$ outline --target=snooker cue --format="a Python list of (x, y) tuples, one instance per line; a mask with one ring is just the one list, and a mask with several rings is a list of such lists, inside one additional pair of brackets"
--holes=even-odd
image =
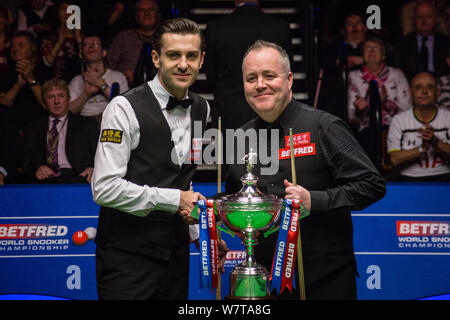
[[(298, 273), (299, 277), (298, 281), (300, 296), (300, 300), (306, 300), (305, 287), (304, 275), (303, 262), (300, 226), (300, 218), (298, 221), (298, 228), (297, 251), (297, 261)], [(292, 182), (296, 187), (297, 183), (295, 165), (294, 148), (292, 128), (289, 128), (290, 146), (291, 165), (292, 175)]]
[[(217, 193), (221, 193), (221, 169), (222, 165), (221, 161), (222, 153), (222, 141), (221, 136), (222, 138), (221, 129), (221, 118), (219, 115), (218, 120), (218, 148), (217, 175)], [(219, 270), (217, 271), (218, 281), (216, 291), (216, 300), (221, 300), (221, 274)], [(217, 228), (217, 236), (219, 242), (221, 238), (221, 233), (220, 229)]]

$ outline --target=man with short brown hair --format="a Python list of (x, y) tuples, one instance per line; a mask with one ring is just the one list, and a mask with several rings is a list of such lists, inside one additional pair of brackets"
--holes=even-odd
[(164, 21), (156, 32), (157, 48), (151, 52), (154, 65), (159, 69), (154, 79), (114, 98), (105, 109), (101, 126), (101, 136), (96, 155), (92, 186), (94, 201), (101, 205), (96, 242), (97, 283), (99, 299), (188, 299), (190, 235), (192, 241), (196, 239), (187, 225), (195, 222), (189, 214), (199, 199), (204, 198), (201, 194), (192, 190), (192, 180), (196, 167), (190, 160), (192, 144), (200, 138), (194, 128), (194, 122), (201, 122), (201, 131), (205, 129), (210, 108), (206, 100), (188, 90), (197, 78), (204, 56), (201, 33), (196, 22), (182, 18)]

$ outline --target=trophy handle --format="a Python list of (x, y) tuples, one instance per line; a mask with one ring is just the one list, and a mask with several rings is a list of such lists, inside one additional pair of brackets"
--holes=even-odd
[[(236, 234), (225, 226), (224, 224), (221, 224), (217, 226), (218, 229), (230, 235), (234, 238), (234, 237)], [(192, 217), (198, 220), (199, 218), (198, 209), (198, 204), (196, 204), (190, 214), (191, 216)], [(216, 216), (219, 216), (217, 210), (215, 203), (214, 204), (214, 212)]]
[(264, 237), (266, 238), (271, 234), (278, 231), (279, 229), (279, 224), (278, 226), (274, 226), (265, 232), (263, 234)]

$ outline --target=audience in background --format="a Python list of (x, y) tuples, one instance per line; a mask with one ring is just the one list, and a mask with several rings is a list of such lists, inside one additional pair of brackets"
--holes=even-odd
[[(427, 0), (411, 0), (402, 6), (400, 15), (401, 23), (401, 31), (403, 36), (416, 31), (415, 18), (415, 8), (420, 4), (427, 1)], [(446, 19), (447, 19), (445, 10), (447, 5), (446, 4), (446, 0), (437, 0), (429, 1), (436, 7), (437, 14), (436, 19), (436, 31), (441, 33), (447, 36), (449, 36), (447, 23)]]
[(362, 49), (362, 44), (366, 37), (367, 28), (363, 19), (361, 15), (355, 13), (351, 13), (346, 17), (345, 22), (344, 31), (343, 29), (344, 37), (344, 41), (341, 45), (337, 63), (346, 67), (342, 69), (349, 71), (355, 70), (362, 66), (363, 62)]
[(409, 82), (419, 72), (431, 72), (436, 78), (450, 73), (450, 68), (446, 61), (449, 56), (449, 39), (444, 35), (435, 31), (437, 15), (436, 9), (432, 3), (428, 1), (424, 1), (415, 7), (414, 16), (414, 22), (416, 31), (400, 38), (396, 48), (394, 65), (402, 69)]
[(63, 79), (67, 82), (70, 82), (74, 76), (81, 73), (81, 63), (80, 54), (82, 41), (81, 30), (77, 29), (68, 30), (66, 22), (68, 18), (67, 9), (70, 3), (62, 0), (58, 7), (59, 23), (54, 33), (50, 33), (42, 40), (41, 47), (41, 52), (45, 65), (51, 69), (52, 76)]
[(319, 56), (319, 66), (323, 72), (322, 84), (317, 106), (321, 109), (329, 112), (339, 117), (344, 120), (348, 120), (347, 107), (347, 93), (348, 73), (352, 70), (356, 70), (362, 66), (363, 62), (361, 44), (365, 41), (367, 29), (362, 16), (358, 13), (352, 11), (347, 13), (342, 21), (342, 26), (340, 30), (339, 40), (324, 34), (325, 38), (321, 45)]
[[(122, 72), (126, 77), (130, 87), (136, 86), (146, 81), (151, 80), (156, 73), (153, 65), (142, 62), (142, 68), (136, 72), (139, 79), (135, 79), (135, 71), (141, 56), (141, 60), (147, 58), (146, 62), (151, 61), (151, 51), (153, 46), (154, 36), (154, 32), (161, 16), (158, 9), (158, 4), (156, 0), (139, 0), (136, 4), (135, 17), (137, 25), (136, 28), (126, 30), (119, 32), (112, 42), (107, 59), (107, 67)], [(152, 70), (143, 69), (144, 65), (146, 67), (152, 67)], [(144, 71), (145, 73), (145, 81), (144, 78)]]
[(9, 120), (6, 109), (0, 109), (0, 185), (7, 183), (24, 183), (25, 181), (19, 169), (23, 167), (23, 152), (22, 145), (20, 141), (18, 131)]
[(450, 182), (450, 110), (436, 107), (436, 103), (439, 92), (436, 79), (429, 73), (425, 72), (415, 76), (411, 83), (411, 95), (414, 107), (397, 115), (393, 118), (388, 135), (388, 151), (392, 162), (399, 170), (398, 179), (412, 181), (443, 181)]
[[(393, 116), (399, 112), (410, 108), (409, 84), (401, 70), (389, 66), (385, 63), (386, 53), (383, 41), (376, 37), (366, 38), (363, 44), (363, 59), (364, 63), (362, 67), (349, 73), (348, 98), (348, 109), (349, 123), (355, 126), (358, 140), (375, 164), (380, 160), (383, 161), (378, 165), (382, 166), (386, 149), (385, 145), (388, 127)], [(376, 110), (372, 108), (379, 108), (381, 111), (381, 119), (378, 124), (373, 118), (377, 116)], [(378, 99), (380, 103), (373, 103), (373, 99)], [(378, 139), (381, 139), (379, 144), (375, 143)], [(375, 89), (375, 93), (370, 91)]]
[(85, 71), (73, 78), (69, 85), (70, 95), (71, 99), (69, 108), (71, 112), (87, 116), (101, 116), (110, 99), (113, 85), (118, 85), (117, 94), (128, 90), (128, 85), (125, 76), (120, 72), (105, 67), (104, 60), (106, 56), (106, 51), (102, 46), (102, 42), (100, 37), (96, 35), (87, 35), (83, 38), (82, 47), (83, 62), (85, 63)]
[(450, 111), (450, 74), (449, 74), (438, 78), (438, 84), (439, 92), (438, 103), (437, 103), (439, 107), (446, 108)]
[[(2, 138), (0, 142), (0, 183), (23, 183), (23, 129), (43, 116), (47, 117), (47, 105), (41, 98), (41, 84), (52, 78), (58, 78), (70, 83), (69, 110), (87, 116), (95, 116), (99, 122), (104, 109), (111, 97), (151, 79), (156, 72), (150, 54), (154, 46), (154, 31), (162, 16), (186, 15), (186, 5), (155, 0), (108, 0), (104, 1), (78, 0), (7, 0), (0, 5), (0, 114)], [(321, 87), (316, 106), (334, 114), (348, 122), (364, 147), (374, 147), (373, 161), (380, 161), (383, 172), (389, 175), (391, 154), (385, 155), (387, 130), (394, 114), (410, 108), (408, 84), (418, 72), (427, 71), (435, 76), (439, 88), (436, 105), (445, 110), (450, 108), (450, 48), (448, 38), (450, 27), (450, 7), (445, 0), (414, 0), (391, 4), (378, 1), (337, 0), (326, 4), (319, 1), (316, 10), (318, 24), (323, 24), (328, 33), (318, 29), (318, 71), (322, 69)], [(257, 7), (258, 0), (246, 1), (235, 1), (235, 6), (242, 5), (231, 14), (215, 19), (209, 18), (199, 22), (206, 25), (207, 50), (205, 59), (206, 87), (213, 89), (215, 100), (213, 106), (213, 127), (217, 122), (217, 116), (222, 114), (222, 129), (233, 128), (239, 122), (245, 122), (250, 115), (244, 115), (236, 102), (240, 95), (224, 85), (232, 73), (234, 57), (250, 34), (255, 32), (264, 39), (275, 31), (276, 40), (293, 56), (305, 56), (309, 49), (301, 42), (300, 51), (292, 52), (290, 37), (295, 29), (285, 26), (286, 31), (273, 27), (273, 14), (265, 14)], [(367, 30), (365, 10), (369, 4), (381, 5), (381, 30)], [(82, 29), (68, 30), (66, 23), (68, 18), (67, 7), (74, 3), (82, 9)], [(381, 106), (381, 135), (369, 134), (371, 105)], [(372, 35), (383, 36), (385, 27), (389, 29), (389, 39), (384, 39), (384, 53), (376, 48), (382, 44)], [(367, 39), (374, 41), (363, 56), (363, 45)], [(240, 116), (227, 123), (227, 113), (234, 115), (238, 112)], [(257, 11), (262, 22), (252, 23)], [(314, 76), (307, 74), (307, 81), (311, 81)], [(258, 25), (256, 31), (248, 25)], [(404, 165), (396, 163), (401, 170)]]
[(33, 35), (27, 31), (21, 32), (20, 31), (12, 35), (11, 42), (11, 51), (10, 49), (11, 60), (8, 72), (0, 77), (0, 104), (7, 108), (10, 119), (14, 124), (17, 129), (21, 129), (31, 121), (46, 113), (42, 106), (41, 97), (41, 90), (40, 83), (46, 80), (44, 76), (42, 65), (38, 65), (39, 60), (37, 44)]
[(38, 38), (38, 40), (41, 40), (44, 34), (52, 31), (56, 24), (58, 20), (57, 15), (57, 10), (55, 5), (49, 0), (27, 0), (24, 5), (20, 6), (18, 13), (17, 26), (17, 30), (22, 31), (26, 31), (30, 32)]
[(90, 182), (93, 170), (94, 158), (99, 134), (99, 130), (95, 119), (69, 113), (69, 92), (67, 84), (64, 80), (55, 78), (47, 81), (42, 87), (42, 94), (44, 103), (48, 112), (48, 116), (35, 120), (27, 126), (24, 132), (24, 172), (29, 177), (30, 182), (49, 183), (75, 183)]
[(209, 22), (205, 33), (206, 43), (205, 70), (208, 82), (214, 93), (214, 103), (212, 109), (213, 126), (217, 126), (218, 115), (222, 117), (222, 128), (236, 129), (257, 116), (247, 103), (243, 89), (242, 60), (246, 51), (251, 44), (257, 40), (264, 40), (276, 43), (285, 49), (292, 60), (292, 43), (288, 21), (266, 14), (260, 9), (258, 0), (247, 1), (239, 0), (234, 2), (235, 8), (232, 13)]

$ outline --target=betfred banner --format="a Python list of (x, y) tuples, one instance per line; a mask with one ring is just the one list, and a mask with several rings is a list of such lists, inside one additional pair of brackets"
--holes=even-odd
[(398, 221), (396, 223), (396, 231), (398, 248), (403, 249), (413, 248), (422, 249), (441, 249), (446, 251), (450, 251), (450, 223), (446, 221)]
[(12, 219), (8, 219), (8, 223), (0, 223), (0, 256), (5, 256), (68, 255), (91, 254), (95, 254), (95, 248), (94, 241), (96, 233), (97, 220), (92, 218), (77, 218), (69, 220), (50, 217), (40, 217), (42, 218)]

